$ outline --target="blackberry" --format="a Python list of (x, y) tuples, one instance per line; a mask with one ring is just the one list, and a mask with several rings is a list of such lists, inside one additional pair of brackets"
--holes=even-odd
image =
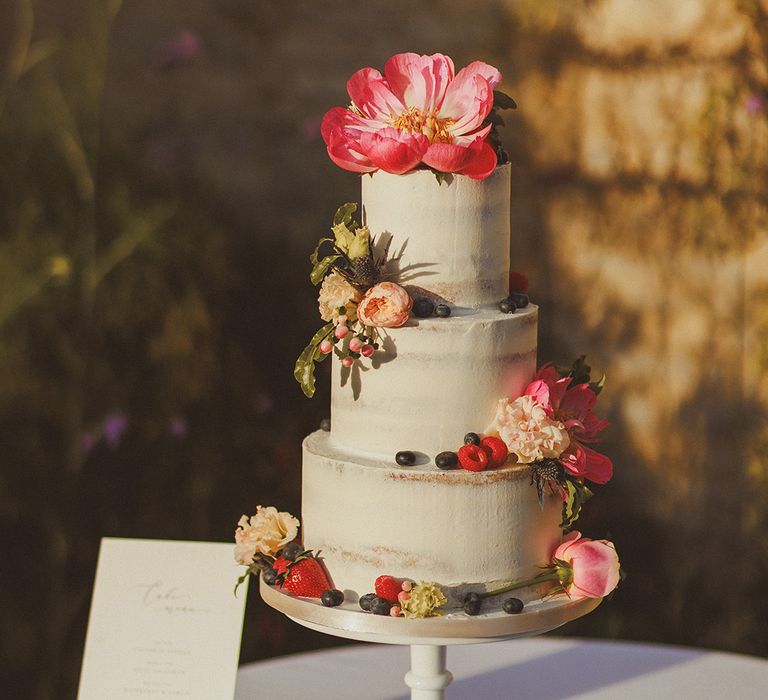
[(271, 568), (265, 569), (262, 573), (262, 578), (265, 583), (272, 586), (275, 582), (277, 577), (277, 572), (274, 568), (270, 567)]
[(517, 308), (525, 308), (529, 302), (529, 298), (527, 294), (523, 292), (511, 292), (509, 299), (514, 303)]
[(320, 423), (319, 428), (320, 426), (320, 430), (327, 432), (331, 430), (331, 422), (330, 418), (323, 418)]
[(395, 458), (396, 463), (401, 466), (411, 466), (415, 463), (416, 459), (415, 454), (411, 451), (400, 451), (396, 453)]
[(388, 616), (390, 614), (391, 604), (387, 601), (382, 598), (375, 597), (371, 604), (370, 610), (373, 614), (380, 615), (384, 615)]
[(511, 297), (507, 297), (499, 302), (498, 307), (500, 311), (506, 314), (512, 313), (516, 310), (517, 306), (515, 302)]
[(344, 600), (344, 593), (337, 589), (328, 589), (322, 593), (321, 600), (322, 604), (327, 607), (335, 607), (341, 604)]
[(504, 600), (502, 606), (505, 613), (512, 614), (517, 614), (523, 611), (524, 605), (522, 601), (517, 598), (512, 597)]
[(285, 546), (280, 554), (287, 560), (292, 561), (300, 554), (304, 551), (302, 545), (297, 542), (291, 542)]
[(361, 609), (370, 613), (373, 602), (377, 597), (375, 593), (369, 593), (360, 597), (359, 601), (359, 605)]
[(451, 310), (449, 306), (445, 304), (438, 304), (435, 308), (435, 312), (438, 317), (445, 318), (451, 316)]
[(480, 612), (482, 604), (482, 600), (478, 593), (468, 593), (464, 598), (463, 605), (463, 609), (466, 614), (472, 616), (478, 615)]
[(438, 468), (447, 470), (455, 468), (458, 464), (458, 456), (456, 452), (449, 451), (445, 451), (438, 454), (435, 459), (435, 463)]
[(414, 315), (420, 318), (426, 318), (432, 316), (435, 311), (435, 305), (431, 300), (422, 297), (415, 301), (412, 308)]
[(464, 444), (467, 445), (471, 444), (480, 446), (481, 438), (477, 433), (473, 432), (468, 432), (464, 437)]
[(370, 287), (376, 284), (379, 280), (379, 269), (371, 256), (361, 256), (350, 262), (353, 272), (354, 282), (360, 286)]

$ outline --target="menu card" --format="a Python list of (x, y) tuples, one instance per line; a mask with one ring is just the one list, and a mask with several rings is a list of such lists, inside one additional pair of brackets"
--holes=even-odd
[(204, 700), (233, 698), (234, 693), (247, 588), (247, 581), (233, 594), (234, 586), (241, 571), (233, 559), (233, 544), (223, 543), (102, 538), (98, 562), (77, 700), (105, 700), (173, 698), (177, 700)]

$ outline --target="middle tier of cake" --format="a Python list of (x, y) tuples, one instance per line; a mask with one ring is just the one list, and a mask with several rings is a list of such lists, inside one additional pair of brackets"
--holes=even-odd
[(364, 457), (393, 461), (396, 451), (407, 450), (417, 453), (417, 464), (428, 464), (439, 452), (459, 449), (467, 432), (484, 432), (493, 419), (499, 399), (519, 396), (536, 373), (538, 306), (531, 304), (509, 315), (494, 309), (484, 309), (448, 318), (412, 319), (404, 327), (382, 330), (381, 346), (370, 362), (358, 362), (351, 368), (344, 368), (335, 356), (333, 361), (330, 444), (335, 447)]

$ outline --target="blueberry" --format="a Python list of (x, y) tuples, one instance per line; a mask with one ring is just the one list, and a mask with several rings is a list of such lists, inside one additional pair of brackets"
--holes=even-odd
[(264, 582), (269, 585), (273, 585), (277, 577), (277, 572), (274, 568), (270, 568), (266, 569), (262, 572), (262, 577)]
[(513, 301), (517, 308), (525, 308), (529, 302), (529, 298), (527, 294), (523, 292), (512, 292), (510, 295), (510, 299)]
[(283, 548), (281, 554), (286, 560), (292, 561), (300, 554), (304, 551), (302, 545), (297, 542), (291, 542)]
[(432, 316), (435, 311), (435, 305), (431, 300), (422, 297), (415, 301), (412, 308), (414, 315), (420, 318), (426, 318)]
[(416, 458), (415, 454), (411, 451), (398, 451), (395, 456), (395, 460), (398, 465), (405, 466), (411, 466), (416, 462)]
[(512, 313), (516, 310), (517, 306), (513, 299), (510, 297), (500, 300), (498, 306), (499, 310), (505, 314)]
[(360, 597), (359, 601), (359, 605), (361, 609), (367, 612), (371, 611), (371, 609), (373, 602), (377, 597), (375, 593), (369, 593)]
[(330, 418), (323, 418), (320, 423), (320, 429), (327, 432), (331, 430), (331, 422)]
[(479, 435), (474, 432), (468, 432), (464, 437), (464, 444), (467, 445), (471, 444), (474, 445), (480, 445), (481, 439)]
[(435, 465), (441, 469), (454, 469), (458, 464), (458, 457), (457, 453), (450, 451), (445, 451), (438, 454), (435, 459)]
[(505, 612), (509, 614), (517, 614), (522, 612), (524, 605), (522, 601), (517, 598), (512, 597), (504, 600), (502, 606)]
[(387, 601), (382, 598), (376, 597), (372, 602), (370, 610), (373, 614), (380, 615), (390, 615), (391, 604)]
[(435, 312), (438, 317), (445, 318), (451, 316), (451, 310), (449, 306), (445, 304), (438, 304), (435, 309)]
[(476, 593), (468, 593), (465, 597), (463, 603), (463, 609), (466, 614), (472, 616), (478, 615), (480, 612), (482, 601), (481, 597)]
[(328, 589), (322, 593), (321, 600), (322, 604), (327, 607), (335, 607), (341, 604), (344, 600), (344, 593), (337, 589)]

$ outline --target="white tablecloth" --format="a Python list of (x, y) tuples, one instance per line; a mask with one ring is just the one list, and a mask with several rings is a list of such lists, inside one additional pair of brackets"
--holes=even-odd
[[(449, 700), (558, 700), (569, 698), (600, 700), (768, 700), (768, 660), (727, 653), (657, 645), (543, 637), (484, 644), (448, 647), (447, 666), (455, 677), (446, 694)], [(340, 648), (279, 658), (245, 665), (238, 672), (236, 700), (396, 700), (406, 700), (411, 695), (402, 678), (410, 665), (410, 648), (390, 645), (359, 644)]]

